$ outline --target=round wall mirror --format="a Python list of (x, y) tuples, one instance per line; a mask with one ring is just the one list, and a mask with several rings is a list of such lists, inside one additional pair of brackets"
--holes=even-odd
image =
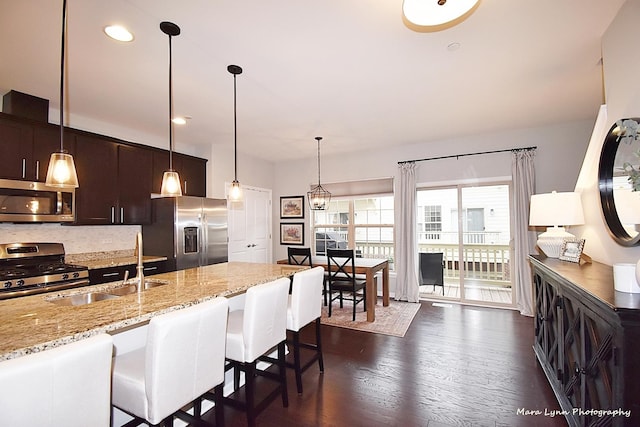
[(639, 118), (621, 119), (613, 125), (606, 136), (601, 153), (598, 173), (600, 198), (604, 216), (609, 232), (616, 242), (624, 246), (632, 246), (640, 244), (640, 190), (640, 151)]

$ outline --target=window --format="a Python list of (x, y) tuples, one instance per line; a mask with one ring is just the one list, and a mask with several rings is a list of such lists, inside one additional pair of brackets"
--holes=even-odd
[(312, 211), (312, 223), (315, 252), (316, 255), (326, 255), (326, 249), (336, 248), (341, 249), (354, 248), (357, 256), (372, 258), (386, 258), (390, 260), (390, 269), (394, 269), (392, 265), (394, 245), (394, 199), (392, 195), (383, 196), (343, 198), (331, 201), (325, 211)]
[(421, 228), (424, 232), (423, 238), (427, 240), (440, 240), (440, 233), (442, 230), (442, 207), (438, 205), (428, 205), (423, 208), (424, 216), (424, 221)]

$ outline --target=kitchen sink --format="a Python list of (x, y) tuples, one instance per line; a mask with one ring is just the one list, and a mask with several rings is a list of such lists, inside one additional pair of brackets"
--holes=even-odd
[(106, 300), (115, 299), (119, 296), (100, 292), (91, 292), (87, 293), (64, 296), (49, 300), (53, 304), (68, 306), (79, 306), (89, 304), (95, 302)]
[[(114, 296), (122, 296), (137, 293), (137, 283), (132, 283), (128, 284), (104, 291)], [(160, 286), (166, 285), (169, 283), (162, 281), (145, 279), (141, 290), (143, 291)]]

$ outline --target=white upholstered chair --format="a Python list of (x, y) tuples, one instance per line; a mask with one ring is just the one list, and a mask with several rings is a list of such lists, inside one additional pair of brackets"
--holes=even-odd
[[(249, 427), (254, 427), (257, 414), (280, 394), (284, 408), (288, 406), (285, 359), (286, 321), (288, 294), (290, 281), (286, 277), (271, 282), (251, 287), (247, 290), (244, 309), (229, 312), (226, 354), (228, 364), (227, 370), (234, 369), (234, 390), (239, 388), (240, 371), (245, 372), (245, 400), (235, 399), (236, 393), (222, 399), (224, 404), (246, 412)], [(277, 386), (259, 403), (255, 402), (255, 378), (256, 374), (277, 382)], [(278, 357), (276, 362), (278, 366), (278, 373), (263, 371), (255, 366), (259, 360), (271, 361), (265, 356), (277, 346)]]
[(150, 321), (148, 329), (146, 347), (114, 357), (113, 369), (112, 405), (134, 416), (137, 420), (155, 424), (163, 423), (172, 425), (174, 415), (193, 422), (186, 413), (178, 412), (180, 408), (193, 401), (215, 387), (215, 394), (217, 398), (215, 412), (217, 425), (224, 424), (223, 413), (219, 400), (222, 396), (222, 388), (224, 381), (224, 367), (225, 345), (228, 310), (228, 302), (224, 297), (215, 299), (154, 317)]
[(110, 423), (111, 360), (113, 348), (111, 335), (101, 334), (48, 350), (0, 362), (0, 425), (16, 427), (56, 427), (60, 426), (71, 427), (101, 426), (108, 427)]
[[(316, 267), (311, 269), (295, 273), (293, 277), (292, 291), (289, 300), (287, 312), (287, 330), (292, 331), (292, 339), (286, 342), (291, 345), (293, 356), (293, 363), (287, 363), (288, 367), (294, 368), (298, 394), (303, 392), (301, 374), (318, 360), (320, 372), (324, 372), (321, 341), (320, 324), (324, 278), (324, 267)], [(300, 342), (299, 333), (302, 328), (313, 321), (315, 325), (316, 343)], [(314, 351), (313, 357), (306, 361), (304, 365), (301, 364), (301, 348), (309, 349)]]

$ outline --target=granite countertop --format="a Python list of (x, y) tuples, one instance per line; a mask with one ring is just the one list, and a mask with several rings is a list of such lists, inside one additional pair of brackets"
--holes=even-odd
[[(122, 250), (118, 251), (98, 252), (75, 254), (65, 254), (65, 260), (67, 263), (81, 265), (85, 266), (90, 269), (95, 269), (133, 265), (137, 264), (137, 258), (133, 250)], [(168, 258), (161, 256), (143, 256), (143, 263), (155, 262), (160, 261), (164, 261)]]
[(231, 262), (154, 275), (152, 280), (166, 282), (166, 285), (145, 290), (139, 294), (133, 294), (80, 306), (62, 306), (48, 301), (61, 296), (108, 290), (123, 285), (118, 282), (10, 299), (0, 301), (0, 361), (14, 358), (55, 347), (105, 332), (112, 333), (146, 323), (154, 316), (209, 300), (219, 296), (232, 296), (244, 293), (249, 287), (291, 275), (308, 267), (284, 265)]

